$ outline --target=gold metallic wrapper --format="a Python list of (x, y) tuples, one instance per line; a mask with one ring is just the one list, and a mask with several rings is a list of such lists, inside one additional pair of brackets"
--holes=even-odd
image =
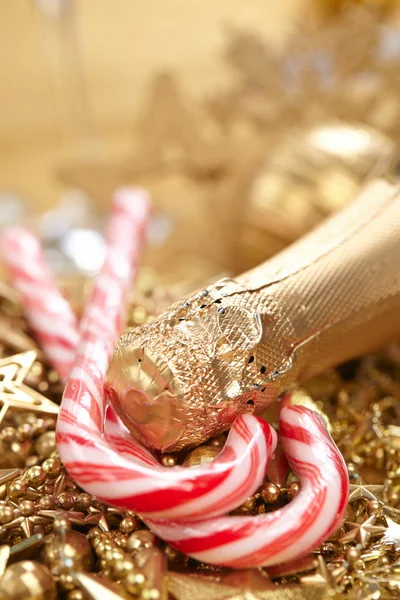
[(223, 279), (175, 305), (156, 320), (122, 335), (115, 350), (108, 373), (107, 389), (109, 397), (126, 425), (145, 445), (162, 450), (176, 449), (199, 443), (227, 428), (239, 414), (246, 412), (262, 413), (277, 396), (295, 382), (303, 380), (334, 365), (371, 350), (398, 337), (400, 333), (400, 194), (397, 186), (384, 180), (377, 180), (366, 187), (354, 202), (297, 242), (262, 265), (234, 279)]

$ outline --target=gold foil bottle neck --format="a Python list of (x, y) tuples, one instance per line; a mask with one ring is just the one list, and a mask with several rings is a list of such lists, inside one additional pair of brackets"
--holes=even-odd
[(250, 411), (260, 413), (287, 387), (340, 362), (368, 351), (399, 336), (400, 278), (397, 267), (400, 261), (400, 197), (397, 187), (382, 179), (368, 185), (355, 201), (312, 232), (267, 262), (233, 280), (224, 279), (184, 299), (154, 321), (122, 336), (115, 351), (109, 370), (107, 387), (113, 404), (126, 425), (147, 445), (162, 450), (178, 449), (184, 446), (197, 444), (227, 428), (239, 414)]

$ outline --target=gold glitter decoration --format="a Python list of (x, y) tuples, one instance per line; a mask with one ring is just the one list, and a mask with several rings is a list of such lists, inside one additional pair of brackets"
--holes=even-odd
[(56, 584), (47, 568), (39, 563), (31, 561), (23, 561), (14, 564), (7, 568), (2, 578), (0, 585), (0, 592), (2, 600), (56, 600)]
[(345, 527), (349, 530), (339, 538), (339, 542), (344, 544), (353, 541), (357, 541), (363, 546), (365, 546), (371, 537), (378, 537), (383, 536), (386, 530), (386, 527), (382, 525), (375, 525), (376, 517), (374, 514), (361, 523), (357, 523), (345, 522)]
[(2, 422), (7, 413), (10, 408), (38, 411), (53, 414), (57, 414), (59, 409), (58, 405), (29, 387), (23, 383), (36, 359), (36, 351), (29, 351), (20, 354), (5, 358), (0, 360), (0, 402), (2, 406), (0, 412), (0, 423)]

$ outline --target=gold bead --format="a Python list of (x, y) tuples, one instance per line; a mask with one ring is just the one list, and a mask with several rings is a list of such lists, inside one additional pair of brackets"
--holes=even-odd
[(50, 495), (45, 495), (40, 498), (39, 503), (39, 508), (42, 510), (51, 510), (56, 508), (56, 502), (54, 497)]
[(17, 431), (18, 439), (22, 441), (31, 439), (33, 435), (33, 429), (31, 425), (27, 423), (25, 423), (18, 426)]
[(27, 489), (27, 487), (26, 483), (21, 481), (22, 480), (12, 480), (8, 485), (8, 495), (11, 499), (15, 499), (23, 497), (26, 493)]
[(161, 460), (161, 464), (166, 467), (172, 467), (176, 465), (176, 461), (175, 457), (171, 455), (166, 454), (162, 456)]
[(55, 431), (46, 431), (36, 440), (35, 445), (35, 449), (38, 455), (42, 458), (49, 458), (56, 448), (56, 438)]
[(292, 499), (296, 497), (300, 491), (301, 487), (300, 482), (296, 481), (292, 481), (288, 486), (287, 489), (287, 494), (290, 499)]
[(188, 454), (183, 464), (184, 467), (191, 467), (189, 468), (204, 466), (208, 464), (218, 455), (220, 451), (219, 447), (211, 446), (200, 446)]
[(31, 561), (21, 561), (12, 565), (7, 568), (1, 581), (1, 597), (7, 600), (55, 600), (57, 594), (55, 581), (47, 567), (37, 562)]
[(127, 536), (119, 532), (117, 532), (114, 538), (115, 543), (120, 547), (124, 549), (126, 547), (127, 539), (128, 539)]
[(90, 507), (91, 503), (91, 498), (89, 494), (85, 493), (79, 493), (75, 501), (76, 509), (80, 511), (85, 511)]
[(45, 460), (42, 464), (42, 469), (51, 476), (55, 476), (59, 474), (61, 471), (62, 466), (61, 463), (60, 459), (55, 457), (50, 457)]
[(72, 575), (67, 573), (64, 573), (59, 576), (59, 582), (62, 587), (67, 590), (72, 590), (75, 588), (76, 584), (74, 579)]
[(261, 491), (261, 495), (262, 499), (265, 503), (270, 504), (274, 503), (278, 500), (280, 495), (280, 491), (279, 487), (275, 484), (271, 482), (268, 482), (262, 487)]
[(128, 592), (134, 595), (139, 595), (144, 587), (146, 581), (145, 576), (141, 573), (132, 572), (127, 575), (125, 582), (125, 586)]
[(89, 570), (93, 567), (94, 561), (93, 553), (89, 542), (85, 535), (76, 531), (70, 530), (65, 532), (62, 540), (58, 540), (56, 536), (51, 536), (42, 551), (41, 557), (44, 564), (53, 568), (57, 566), (64, 572), (71, 570)]
[(5, 427), (1, 432), (1, 438), (4, 442), (9, 443), (10, 443), (14, 442), (17, 438), (17, 430), (11, 427)]
[(5, 505), (0, 507), (0, 523), (2, 524), (6, 524), (10, 522), (14, 519), (14, 509), (9, 506)]
[(66, 600), (84, 600), (84, 595), (82, 591), (78, 589), (74, 589), (70, 591), (69, 591), (66, 598), (68, 599)]
[(43, 493), (48, 495), (52, 495), (54, 491), (54, 485), (48, 481), (46, 481), (42, 489)]
[(71, 510), (74, 505), (74, 499), (73, 495), (67, 492), (62, 492), (57, 498), (57, 502), (60, 507), (65, 510)]
[(135, 531), (139, 527), (139, 523), (137, 518), (135, 517), (126, 517), (121, 521), (120, 525), (120, 529), (122, 533), (126, 534), (130, 534)]
[(148, 530), (142, 529), (131, 534), (127, 541), (126, 548), (127, 552), (133, 552), (143, 548), (149, 548), (155, 545), (157, 540), (156, 536)]
[(358, 548), (354, 547), (351, 547), (347, 548), (345, 556), (346, 556), (346, 560), (351, 564), (354, 564), (359, 560), (360, 556), (360, 552)]
[(114, 558), (113, 550), (111, 546), (109, 549), (105, 549), (105, 551), (103, 554), (104, 560), (105, 560), (107, 564), (111, 564), (113, 562)]
[(116, 560), (113, 566), (113, 571), (115, 575), (119, 578), (123, 578), (134, 569), (134, 565), (133, 561), (127, 558), (121, 558), (117, 560)]
[(255, 500), (254, 496), (250, 496), (250, 497), (246, 499), (244, 503), (242, 504), (240, 508), (245, 512), (250, 512), (255, 509), (254, 508), (256, 503), (256, 498)]
[(40, 459), (39, 456), (35, 455), (31, 455), (26, 459), (25, 463), (25, 467), (30, 467), (38, 465), (40, 463)]
[(22, 516), (27, 517), (31, 516), (35, 513), (36, 509), (34, 502), (33, 502), (29, 500), (25, 500), (21, 501), (19, 506), (20, 510)]
[(35, 435), (39, 435), (45, 432), (46, 431), (46, 427), (45, 422), (43, 418), (37, 418), (35, 422), (33, 423), (32, 424), (33, 430)]
[(100, 538), (99, 537), (102, 532), (101, 531), (98, 527), (94, 527), (89, 531), (88, 535), (88, 539), (93, 542), (97, 542), (96, 543), (100, 542)]
[(47, 475), (40, 466), (35, 466), (28, 468), (24, 475), (24, 479), (28, 481), (33, 487), (38, 487), (43, 484), (46, 479)]

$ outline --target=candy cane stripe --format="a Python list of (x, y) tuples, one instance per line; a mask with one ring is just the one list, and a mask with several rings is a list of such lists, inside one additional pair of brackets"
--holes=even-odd
[(301, 478), (302, 488), (298, 496), (287, 506), (274, 512), (253, 517), (224, 517), (192, 523), (183, 523), (153, 520), (147, 521), (154, 532), (181, 551), (199, 560), (236, 568), (244, 568), (269, 565), (298, 558), (319, 545), (339, 524), (345, 510), (348, 493), (348, 478), (344, 462), (317, 414), (307, 408), (290, 406), (281, 410), (280, 427), (284, 449), (291, 466)]

